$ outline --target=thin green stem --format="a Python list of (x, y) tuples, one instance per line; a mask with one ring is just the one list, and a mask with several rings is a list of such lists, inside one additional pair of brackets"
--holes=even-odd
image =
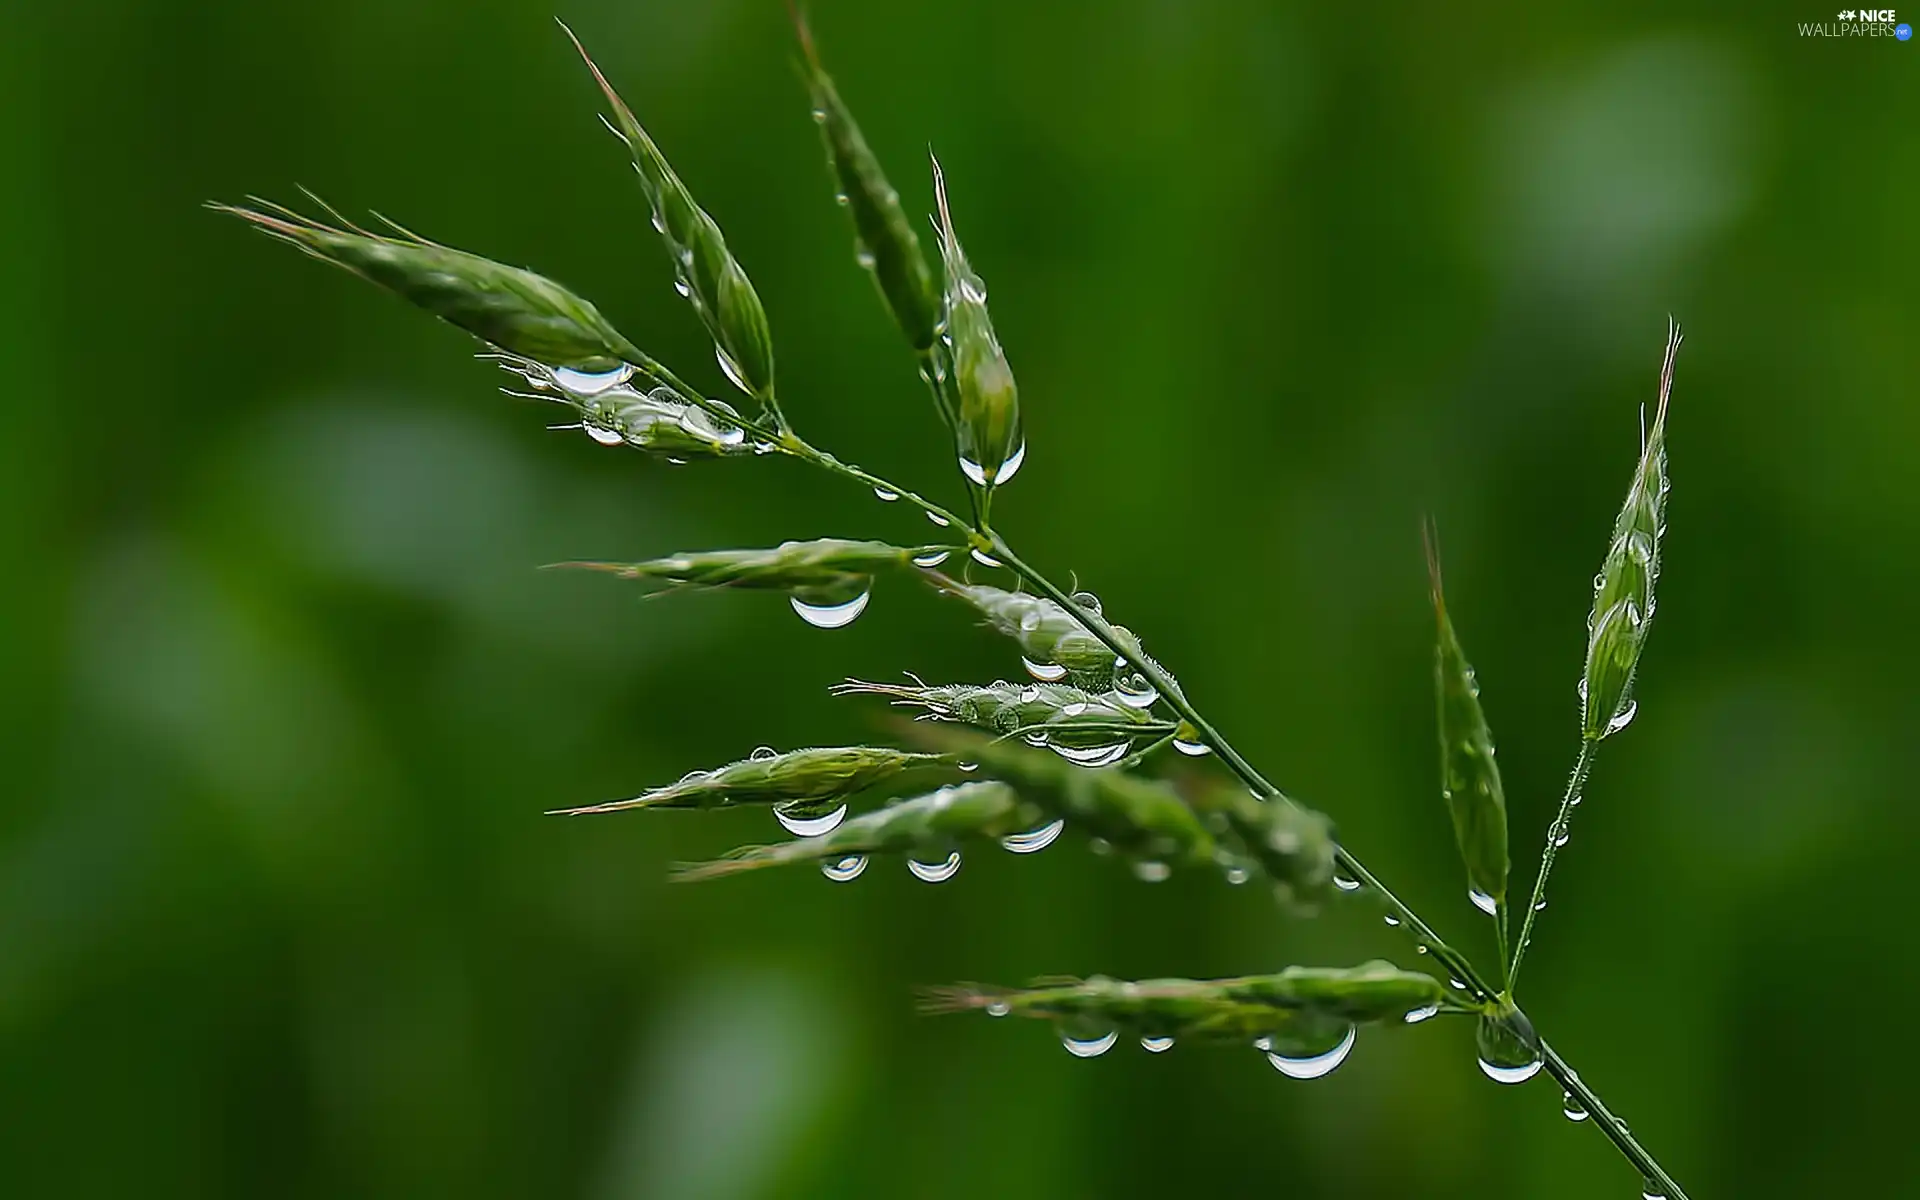
[(1533, 890), (1507, 973), (1509, 991), (1516, 985), (1522, 961), (1531, 942), (1532, 932), (1538, 914), (1544, 907), (1546, 885), (1556, 860), (1559, 848), (1569, 837), (1572, 811), (1581, 801), (1586, 783), (1592, 768), (1598, 744), (1598, 739), (1583, 740), (1580, 752), (1563, 796), (1557, 816), (1549, 828)]
[[(1077, 616), (1085, 627), (1145, 678), (1241, 781), (1261, 797), (1286, 803), (1291, 801), (1232, 746), (1186, 697), (1176, 680), (1154, 661), (1128, 646), (1104, 617), (1078, 605), (1049, 578), (1020, 558), (1003, 538), (984, 522), (968, 531), (972, 545), (991, 554), (1038, 591)], [(1502, 1009), (1532, 1024), (1480, 975), (1468, 959), (1454, 949), (1343, 846), (1335, 846), (1335, 868), (1385, 903), (1390, 923), (1397, 926), (1441, 963), (1473, 998), (1483, 1016)], [(1535, 1038), (1546, 1071), (1585, 1107), (1593, 1123), (1648, 1181), (1658, 1186), (1669, 1200), (1688, 1200), (1684, 1191), (1547, 1042)], [(929, 514), (958, 525), (953, 513), (885, 480), (843, 462), (788, 433), (778, 448), (828, 470), (903, 497)], [(1576, 782), (1582, 787), (1591, 763), (1593, 743), (1587, 743), (1576, 771)], [(1536, 890), (1536, 904), (1555, 847), (1550, 836), (1547, 857)], [(1519, 949), (1523, 952), (1535, 909), (1530, 906)], [(1570, 783), (1567, 796), (1577, 798), (1578, 788)], [(1563, 805), (1563, 815), (1578, 799), (1571, 799)]]

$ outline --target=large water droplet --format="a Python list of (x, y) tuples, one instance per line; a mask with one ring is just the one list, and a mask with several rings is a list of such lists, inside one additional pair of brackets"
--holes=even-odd
[(1118, 1035), (1117, 1031), (1111, 1031), (1102, 1036), (1089, 1039), (1076, 1039), (1063, 1033), (1061, 1037), (1063, 1046), (1076, 1057), (1085, 1058), (1096, 1057), (1106, 1052), (1116, 1043)]
[(876, 486), (873, 489), (875, 497), (883, 502), (892, 502), (897, 501), (900, 497), (900, 493)]
[(1110, 745), (1078, 748), (1055, 744), (1050, 747), (1063, 758), (1077, 765), (1085, 767), (1102, 767), (1112, 765), (1125, 756), (1128, 750), (1128, 743), (1122, 742)]
[(1345, 892), (1351, 892), (1358, 891), (1362, 885), (1358, 880), (1348, 878), (1336, 873), (1333, 877), (1334, 886), (1339, 890)]
[(789, 597), (793, 610), (808, 624), (819, 628), (832, 629), (846, 626), (859, 617), (866, 609), (870, 600), (871, 592), (870, 587), (850, 599), (841, 602), (828, 604), (809, 604), (796, 595)]
[(632, 376), (634, 368), (630, 365), (623, 363), (609, 371), (594, 373), (564, 367), (552, 369), (552, 380), (566, 391), (576, 396), (588, 397), (597, 395), (627, 381)]
[(743, 369), (724, 348), (716, 345), (715, 351), (717, 363), (730, 382), (743, 393), (753, 395), (753, 389), (746, 380)]
[(973, 560), (986, 567), (999, 567), (1003, 564), (977, 547), (970, 549), (969, 553)]
[(830, 863), (822, 863), (820, 868), (824, 877), (836, 882), (845, 882), (857, 878), (867, 868), (868, 860), (865, 855), (849, 855)]
[(1356, 1030), (1350, 1026), (1345, 1035), (1333, 1048), (1319, 1054), (1303, 1057), (1292, 1057), (1269, 1050), (1267, 1056), (1270, 1063), (1283, 1074), (1296, 1079), (1316, 1079), (1329, 1074), (1343, 1063), (1350, 1054), (1356, 1039)]
[(1478, 909), (1490, 916), (1496, 915), (1498, 911), (1498, 903), (1491, 895), (1474, 889), (1470, 889), (1468, 895), (1470, 902)]
[(1114, 698), (1132, 708), (1141, 709), (1150, 708), (1158, 699), (1158, 692), (1142, 673), (1135, 670), (1122, 659), (1115, 658), (1115, 673), (1112, 686)]
[(796, 837), (803, 838), (820, 836), (833, 831), (842, 823), (848, 812), (848, 806), (844, 803), (831, 812), (811, 817), (790, 813), (779, 806), (773, 810), (775, 817), (786, 830)]
[(1021, 854), (1035, 853), (1048, 847), (1059, 837), (1066, 824), (1065, 819), (1057, 819), (1047, 824), (1026, 832), (1006, 836), (1001, 839), (1002, 847), (1011, 852)]
[(1490, 1062), (1484, 1056), (1477, 1060), (1481, 1069), (1488, 1077), (1498, 1083), (1510, 1085), (1523, 1083), (1537, 1075), (1542, 1068), (1542, 1061), (1536, 1058), (1529, 1062), (1508, 1064)]
[(1175, 1040), (1172, 1036), (1162, 1037), (1149, 1037), (1140, 1038), (1141, 1047), (1151, 1053), (1163, 1053), (1174, 1045)]
[(907, 861), (908, 870), (917, 878), (928, 883), (940, 883), (952, 878), (959, 871), (962, 861), (959, 851), (952, 851), (943, 862), (930, 864), (913, 859)]
[(995, 476), (995, 485), (1004, 485), (1015, 476), (1023, 465), (1027, 455), (1027, 443), (1023, 440), (1013, 453), (1001, 465)]
[[(1029, 675), (1035, 679), (1044, 682), (1053, 682), (1064, 678), (1068, 672), (1066, 667), (1055, 664), (1039, 663), (1022, 655), (1022, 662)], [(1036, 615), (1035, 620), (1037, 626), (1038, 620)]]
[(946, 548), (933, 548), (914, 556), (912, 560), (916, 566), (927, 568), (937, 567), (946, 561), (952, 552)]
[(1178, 751), (1189, 756), (1204, 756), (1211, 753), (1211, 747), (1201, 740), (1189, 740), (1175, 735), (1172, 743)]
[(1590, 1115), (1587, 1109), (1571, 1092), (1563, 1092), (1563, 1113), (1568, 1120), (1575, 1122), (1582, 1122), (1588, 1120)]
[(1164, 881), (1171, 876), (1171, 868), (1164, 862), (1149, 860), (1144, 860), (1135, 863), (1133, 868), (1135, 876), (1145, 882), (1155, 883)]
[(1636, 700), (1630, 699), (1610, 720), (1602, 736), (1614, 734), (1629, 725), (1637, 714), (1638, 705)]

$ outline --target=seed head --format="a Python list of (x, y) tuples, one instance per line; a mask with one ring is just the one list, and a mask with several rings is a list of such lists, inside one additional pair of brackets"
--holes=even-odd
[(785, 591), (805, 600), (814, 597), (831, 597), (864, 590), (877, 572), (907, 566), (916, 554), (925, 554), (929, 548), (901, 548), (882, 543), (828, 538), (809, 541), (790, 541), (770, 549), (691, 552), (635, 563), (579, 562), (556, 564), (562, 567), (596, 570), (628, 578), (702, 590), (725, 587)]
[(837, 186), (854, 226), (857, 260), (872, 274), (881, 296), (912, 348), (923, 353), (934, 345), (939, 308), (933, 274), (899, 198), (819, 59), (809, 30), (796, 9), (794, 19), (805, 60), (803, 71)]
[(1329, 818), (1280, 795), (1263, 802), (1237, 786), (1221, 785), (1198, 791), (1191, 799), (1192, 807), (1229, 836), (1234, 858), (1257, 867), (1271, 881), (1276, 899), (1286, 908), (1308, 913), (1331, 892), (1337, 848)]
[(1669, 485), (1664, 429), (1675, 359), (1683, 337), (1677, 325), (1671, 325), (1660, 377), (1656, 415), (1643, 440), (1642, 452), (1615, 527), (1596, 586), (1589, 622), (1589, 640), (1582, 686), (1582, 733), (1587, 740), (1596, 741), (1624, 725), (1631, 714), (1633, 680), (1653, 615)]
[(716, 862), (689, 865), (676, 872), (676, 879), (694, 881), (795, 863), (832, 862), (851, 856), (906, 854), (928, 857), (945, 856), (957, 842), (1005, 837), (1040, 824), (1039, 810), (1022, 802), (1014, 790), (1001, 782), (983, 781), (944, 787), (934, 792), (898, 802), (878, 810), (849, 818), (826, 834), (773, 845), (745, 847)]
[(1005, 480), (1019, 466), (1025, 447), (1016, 383), (988, 313), (985, 284), (972, 269), (954, 231), (942, 172), (936, 159), (933, 164), (940, 245), (945, 274), (939, 344), (944, 365), (945, 388), (936, 389), (947, 397), (963, 470), (976, 484), (990, 488)]
[(745, 272), (729, 251), (719, 227), (698, 204), (657, 147), (566, 25), (562, 25), (605, 95), (613, 115), (609, 126), (626, 144), (652, 209), (654, 226), (665, 240), (683, 291), (713, 338), (722, 368), (738, 387), (766, 403), (772, 400), (775, 370), (765, 311)]
[(432, 243), (395, 228), (400, 237), (375, 235), (356, 228), (336, 229), (261, 200), (258, 208), (213, 204), (213, 210), (229, 213), (323, 261), (329, 262), (386, 288), (436, 316), (509, 353), (554, 368), (603, 373), (644, 358), (590, 303), (545, 277)]
[[(966, 584), (929, 569), (923, 573), (936, 588), (967, 602), (983, 614), (994, 628), (1017, 641), (1029, 661), (1064, 668), (1078, 686), (1091, 691), (1104, 691), (1112, 685), (1116, 665), (1114, 652), (1064, 607), (1046, 597), (1010, 591), (986, 585)], [(1116, 626), (1121, 642), (1138, 653), (1139, 643), (1129, 630)]]
[(1453, 628), (1445, 604), (1436, 535), (1430, 522), (1424, 530), (1432, 600), (1438, 627), (1435, 655), (1435, 678), (1441, 758), (1442, 794), (1448, 805), (1458, 847), (1472, 889), (1504, 907), (1510, 866), (1506, 806), (1492, 736), (1478, 697), (1478, 685)]
[(500, 366), (524, 380), (532, 390), (524, 392), (507, 389), (510, 395), (556, 402), (570, 407), (597, 442), (629, 445), (673, 461), (744, 453), (751, 450), (736, 411), (720, 400), (704, 399), (697, 404), (642, 366), (624, 364), (607, 374), (591, 375), (552, 370), (545, 365), (511, 355), (499, 355)]
[(1174, 726), (1154, 719), (1149, 713), (1108, 696), (1095, 695), (1070, 685), (1041, 683), (1023, 685), (999, 682), (989, 685), (954, 684), (937, 686), (880, 684), (851, 680), (832, 689), (836, 695), (871, 694), (892, 697), (898, 704), (921, 707), (927, 716), (963, 723), (1004, 735), (1022, 734), (1031, 742), (1078, 750), (1111, 745), (1120, 740), (1171, 733)]
[(950, 761), (938, 754), (913, 753), (884, 747), (836, 747), (802, 749), (779, 754), (762, 754), (709, 770), (693, 772), (674, 784), (652, 790), (637, 797), (602, 804), (554, 811), (560, 815), (577, 815), (640, 808), (711, 809), (745, 805), (817, 805), (840, 800), (892, 780), (913, 768), (939, 768)]

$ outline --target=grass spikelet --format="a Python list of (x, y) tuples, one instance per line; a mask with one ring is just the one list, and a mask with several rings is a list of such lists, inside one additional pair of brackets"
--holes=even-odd
[(946, 361), (945, 377), (962, 472), (976, 485), (989, 489), (1011, 478), (1025, 458), (1025, 443), (1016, 383), (988, 313), (986, 285), (973, 270), (954, 231), (944, 177), (937, 160), (932, 166), (938, 215), (937, 227), (945, 277), (938, 346)]
[(907, 854), (939, 859), (961, 842), (1005, 837), (1033, 827), (1043, 820), (1038, 809), (1023, 802), (1013, 788), (995, 781), (979, 781), (951, 786), (848, 819), (826, 834), (776, 844), (742, 848), (716, 861), (682, 867), (674, 875), (678, 881), (696, 881), (791, 864), (835, 861), (851, 856)]
[(428, 312), (509, 353), (552, 367), (588, 372), (610, 372), (626, 362), (643, 362), (645, 357), (608, 322), (592, 304), (543, 276), (410, 236), (397, 238), (332, 227), (275, 206), (248, 207), (215, 203), (208, 207), (237, 217), (323, 261), (334, 264), (387, 289)]
[(826, 538), (807, 541), (790, 541), (769, 549), (688, 552), (637, 563), (577, 562), (554, 564), (559, 568), (594, 570), (634, 580), (698, 590), (733, 588), (784, 591), (803, 599), (829, 600), (864, 593), (877, 573), (910, 565), (914, 555), (927, 552), (928, 547), (904, 548), (877, 542)]
[(940, 767), (952, 763), (946, 755), (902, 751), (890, 748), (858, 746), (802, 749), (788, 752), (760, 754), (707, 771), (695, 771), (677, 782), (628, 799), (575, 808), (553, 810), (553, 815), (580, 815), (643, 808), (710, 809), (746, 805), (804, 805), (837, 801), (894, 779), (911, 769)]
[(1149, 712), (1108, 696), (1096, 695), (1070, 685), (1042, 683), (1018, 684), (999, 682), (989, 685), (897, 685), (849, 681), (833, 688), (834, 695), (878, 695), (892, 698), (897, 704), (921, 707), (927, 716), (967, 724), (1002, 735), (1021, 735), (1032, 745), (1050, 745), (1070, 750), (1090, 751), (1137, 739), (1169, 735), (1178, 728), (1174, 723), (1155, 719)]
[[(939, 590), (971, 605), (997, 630), (1017, 642), (1026, 660), (1043, 668), (1058, 668), (1086, 691), (1104, 691), (1113, 684), (1116, 665), (1114, 652), (1063, 606), (1045, 597), (985, 585), (964, 583), (928, 569), (923, 574)], [(1137, 651), (1139, 642), (1127, 629), (1116, 627), (1122, 643)]]

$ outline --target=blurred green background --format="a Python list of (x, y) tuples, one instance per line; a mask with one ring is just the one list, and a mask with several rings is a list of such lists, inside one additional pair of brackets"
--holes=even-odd
[[(514, 0), (352, 0), (296, 7), (223, 0), (73, 0), (10, 5), (0, 51), (1, 403), (0, 1189), (13, 1196), (915, 1197), (1156, 1195), (1629, 1197), (1638, 1181), (1592, 1129), (1567, 1124), (1550, 1081), (1500, 1089), (1479, 1075), (1464, 1023), (1364, 1035), (1349, 1064), (1315, 1084), (1282, 1079), (1250, 1050), (1069, 1058), (1040, 1025), (914, 1016), (915, 985), (1053, 973), (1219, 974), (1410, 953), (1361, 908), (1289, 922), (1254, 892), (1196, 878), (1149, 886), (1069, 842), (1033, 860), (984, 851), (938, 888), (883, 862), (846, 887), (802, 871), (672, 888), (666, 866), (779, 834), (766, 813), (555, 820), (540, 810), (623, 795), (750, 750), (863, 737), (876, 709), (824, 695), (842, 677), (1015, 675), (1015, 654), (936, 599), (893, 585), (846, 631), (807, 629), (774, 597), (662, 598), (536, 564), (835, 534), (921, 538), (912, 514), (784, 461), (667, 468), (543, 427), (462, 336), (197, 206), (296, 186), (569, 282), (684, 375), (723, 387), (549, 4)], [(1626, 482), (1670, 311), (1688, 327), (1672, 417), (1672, 534), (1636, 725), (1606, 747), (1531, 959), (1529, 1010), (1698, 1198), (1890, 1193), (1920, 1170), (1908, 1113), (1920, 1048), (1911, 1015), (1915, 606), (1920, 48), (1797, 36), (1816, 6), (1494, 5), (1451, 11), (1197, 0), (816, 3), (827, 62), (917, 214), (933, 146), (1023, 388), (1032, 456), (995, 511), (1027, 556), (1094, 589), (1274, 779), (1336, 816), (1350, 845), (1447, 933), (1485, 956), (1437, 796), (1419, 515), (1440, 521), (1453, 608), (1502, 746), (1519, 864), (1530, 865), (1571, 757), (1587, 587)], [(570, 20), (725, 229), (771, 311), (788, 408), (816, 442), (952, 499), (958, 482), (924, 393), (852, 255), (774, 0), (566, 0)]]

